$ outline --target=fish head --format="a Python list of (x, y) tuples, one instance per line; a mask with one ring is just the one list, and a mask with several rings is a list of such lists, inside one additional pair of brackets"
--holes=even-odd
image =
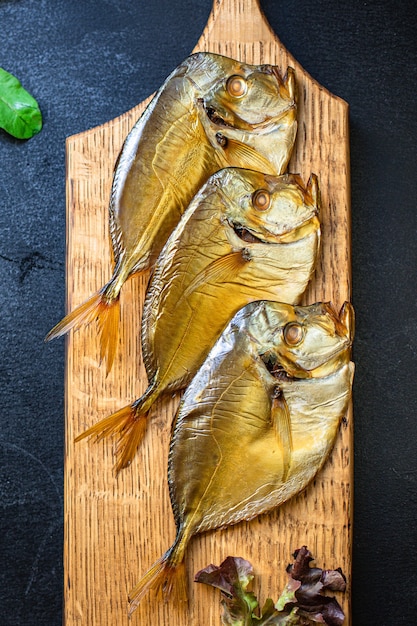
[(282, 80), (277, 68), (269, 65), (255, 66), (228, 60), (223, 66), (219, 78), (203, 97), (206, 113), (214, 123), (221, 127), (231, 127), (242, 130), (250, 131), (255, 129), (264, 130), (280, 122), (288, 111), (295, 111), (295, 81), (294, 72), (290, 67)]
[[(271, 65), (251, 65), (219, 55), (208, 53), (198, 53), (192, 57), (192, 70), (188, 72), (188, 77), (193, 86), (195, 101), (199, 115), (209, 141), (222, 155), (227, 165), (250, 167), (270, 173), (282, 173), (287, 165), (295, 139), (297, 126), (296, 115), (296, 90), (295, 73), (291, 67), (282, 78), (278, 67)], [(243, 146), (250, 146), (259, 156), (248, 150), (244, 150)]]
[(287, 374), (299, 378), (315, 378), (324, 376), (336, 370), (349, 361), (354, 332), (354, 311), (352, 305), (346, 301), (338, 314), (331, 302), (325, 302), (303, 307), (294, 307), (294, 319), (289, 321), (281, 328), (279, 350), (280, 360)]
[[(219, 175), (221, 182), (220, 188), (225, 200), (223, 204), (226, 219), (238, 238), (248, 244), (257, 242), (272, 243), (290, 243), (298, 240), (314, 231), (319, 235), (320, 225), (318, 216), (320, 208), (318, 178), (313, 173), (305, 187), (299, 175), (291, 174), (275, 176), (237, 168), (228, 168)], [(230, 242), (237, 246), (238, 240)]]
[(258, 352), (270, 372), (277, 378), (317, 378), (326, 376), (336, 371), (349, 361), (354, 333), (354, 311), (351, 303), (345, 302), (338, 313), (330, 302), (302, 306), (293, 306), (266, 301), (251, 323), (252, 334), (258, 342), (259, 347)]

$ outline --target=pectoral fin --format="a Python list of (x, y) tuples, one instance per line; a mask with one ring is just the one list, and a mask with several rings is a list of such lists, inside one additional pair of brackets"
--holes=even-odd
[(238, 273), (242, 270), (250, 260), (250, 256), (247, 249), (240, 249), (217, 259), (210, 264), (201, 272), (197, 274), (183, 293), (183, 297), (188, 297), (192, 292), (205, 283), (218, 282), (228, 282), (236, 277)]
[(251, 169), (267, 174), (276, 174), (276, 171), (268, 159), (251, 147), (237, 140), (223, 137), (224, 141), (223, 149), (227, 157), (228, 162), (233, 166)]
[(271, 421), (277, 437), (277, 440), (283, 452), (283, 463), (284, 467), (282, 480), (284, 482), (287, 478), (291, 462), (291, 457), (293, 448), (290, 413), (286, 402), (284, 396), (281, 394), (273, 399), (271, 409)]

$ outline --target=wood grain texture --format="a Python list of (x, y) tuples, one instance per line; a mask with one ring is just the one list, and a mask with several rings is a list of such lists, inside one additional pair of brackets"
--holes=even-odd
[[(107, 378), (99, 362), (99, 347), (94, 324), (69, 336), (67, 342), (66, 375), (65, 542), (64, 554), (65, 584), (64, 626), (127, 626), (127, 594), (151, 564), (169, 547), (176, 533), (168, 496), (166, 472), (170, 424), (180, 396), (156, 403), (145, 441), (131, 467), (114, 478), (112, 442), (73, 444), (74, 437), (86, 427), (140, 396), (148, 384), (141, 356), (139, 327), (147, 275), (129, 280), (121, 293), (122, 315), (120, 345), (112, 371)], [(255, 590), (262, 602), (269, 596), (276, 598), (286, 581), (285, 568), (294, 549), (306, 544), (316, 557), (319, 567), (341, 567), (350, 581), (351, 563), (352, 479), (352, 411), (342, 425), (334, 451), (315, 481), (300, 495), (272, 513), (230, 528), (196, 537), (191, 543), (186, 560), (191, 598), (187, 609), (161, 603), (151, 595), (143, 600), (130, 623), (181, 626), (221, 625), (219, 595), (215, 591), (192, 582), (196, 572), (210, 563), (219, 564), (228, 554), (250, 559), (256, 570)], [(318, 174), (321, 188), (323, 245), (317, 273), (304, 298), (305, 304), (330, 299), (338, 308), (350, 295), (350, 239), (348, 105), (324, 89), (305, 72), (272, 32), (255, 0), (217, 0), (196, 49), (220, 53), (250, 63), (274, 63), (285, 73), (288, 64), (297, 71), (299, 132), (289, 171), (300, 173), (306, 183), (311, 172)], [(145, 107), (145, 101), (118, 119), (67, 139), (67, 310), (71, 310), (108, 281), (112, 270), (107, 213), (114, 163), (126, 135)], [(339, 599), (347, 615), (346, 624), (350, 624), (350, 587)]]

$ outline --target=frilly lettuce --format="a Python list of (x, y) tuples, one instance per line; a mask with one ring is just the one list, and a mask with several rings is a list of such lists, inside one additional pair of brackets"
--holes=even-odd
[(346, 580), (341, 570), (324, 570), (310, 566), (313, 557), (305, 545), (294, 553), (294, 562), (287, 567), (288, 581), (284, 590), (276, 603), (268, 598), (260, 611), (258, 602), (253, 592), (248, 591), (248, 587), (254, 577), (253, 568), (247, 560), (239, 557), (227, 557), (220, 566), (210, 565), (196, 574), (195, 581), (207, 584), (219, 589), (222, 595), (221, 603), (223, 608), (222, 622), (223, 626), (262, 626), (266, 625), (295, 626), (314, 626), (321, 623), (330, 626), (343, 626), (344, 614), (337, 600), (322, 593), (326, 589), (332, 591), (345, 591)]

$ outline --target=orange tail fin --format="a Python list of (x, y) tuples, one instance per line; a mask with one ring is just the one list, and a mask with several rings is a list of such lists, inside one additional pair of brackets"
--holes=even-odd
[(78, 329), (81, 325), (90, 323), (97, 319), (100, 344), (100, 360), (106, 359), (106, 372), (109, 373), (113, 364), (117, 347), (119, 332), (120, 305), (118, 297), (110, 300), (104, 297), (102, 290), (90, 297), (87, 301), (80, 305), (67, 315), (46, 335), (45, 341), (49, 341), (54, 338), (62, 336), (72, 329)]
[(147, 419), (149, 411), (153, 403), (160, 394), (152, 384), (138, 401), (121, 409), (100, 421), (75, 438), (76, 443), (77, 442), (87, 437), (95, 437), (99, 441), (109, 436), (116, 436), (118, 439), (116, 450), (116, 458), (115, 471), (116, 475), (123, 469), (129, 466), (135, 455), (143, 439), (147, 426)]
[(176, 604), (188, 601), (186, 573), (185, 566), (183, 559), (186, 542), (181, 542), (178, 551), (174, 547), (169, 550), (157, 561), (153, 565), (129, 594), (129, 617), (135, 611), (143, 597), (148, 591), (152, 590), (158, 593), (162, 593), (165, 601), (171, 600)]

